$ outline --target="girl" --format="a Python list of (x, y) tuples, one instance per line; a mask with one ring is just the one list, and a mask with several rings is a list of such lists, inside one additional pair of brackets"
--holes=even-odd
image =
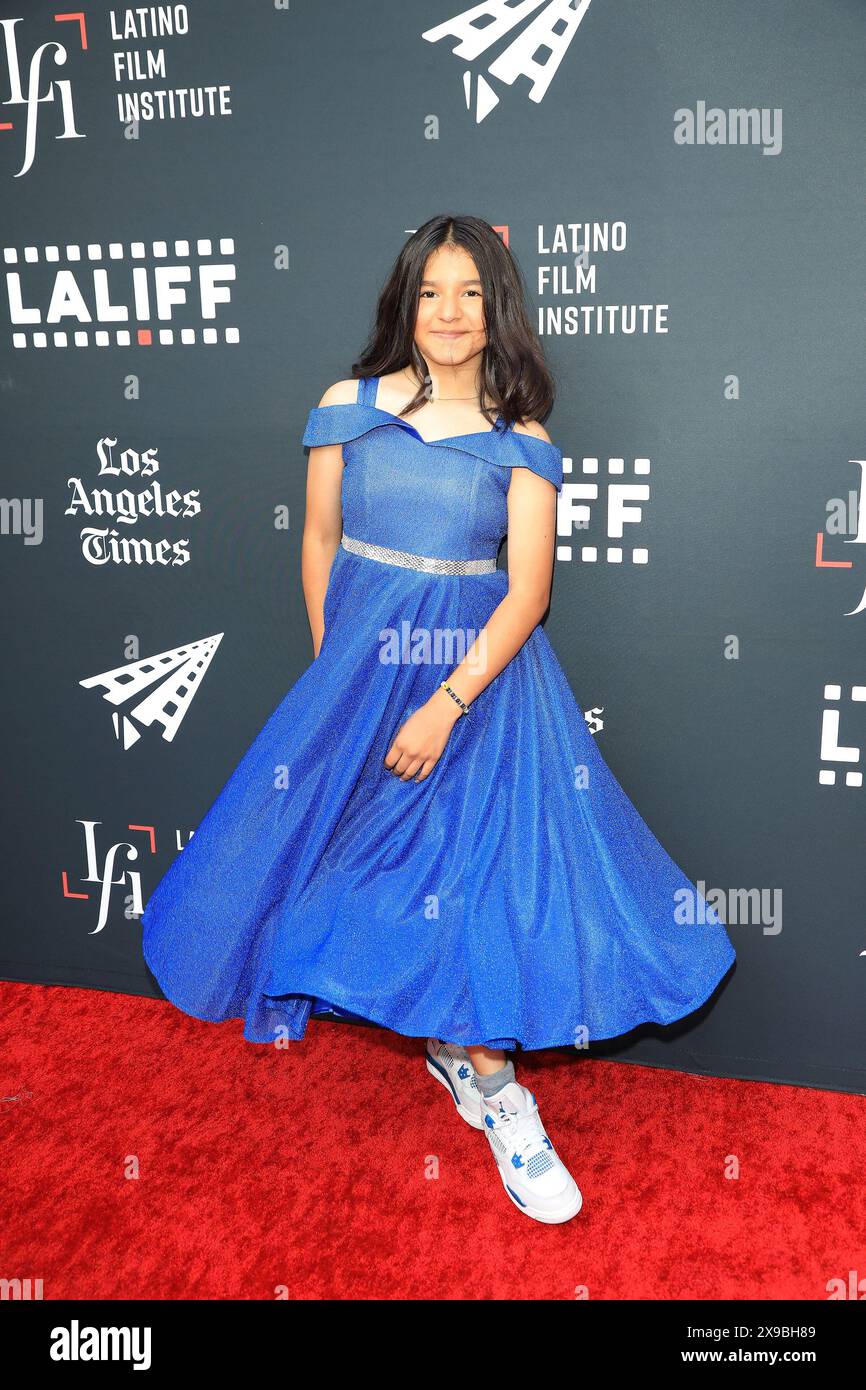
[[(526, 308), (522, 277), (508, 248), (482, 219), (440, 215), (406, 241), (380, 295), (372, 337), (349, 378), (330, 387), (309, 415), (302, 442), (310, 447), (301, 570), (315, 659), (278, 706), (157, 888), (144, 912), (144, 956), (170, 1001), (207, 1021), (241, 1017), (250, 1042), (303, 1037), (310, 1014), (345, 1013), (426, 1040), (426, 1070), (447, 1088), (462, 1119), (485, 1134), (505, 1191), (518, 1210), (539, 1222), (558, 1223), (577, 1215), (582, 1196), (544, 1129), (534, 1095), (518, 1081), (509, 1053), (613, 1038), (644, 1022), (672, 1023), (708, 999), (736, 957), (723, 925), (652, 834), (602, 758), (540, 623), (549, 604), (562, 454), (541, 423), (553, 405), (553, 384)], [(496, 567), (499, 545), (507, 533), (507, 570)]]

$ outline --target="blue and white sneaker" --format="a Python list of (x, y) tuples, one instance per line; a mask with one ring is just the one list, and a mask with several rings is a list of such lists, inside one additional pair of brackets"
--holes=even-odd
[(428, 1038), (425, 1053), (427, 1070), (448, 1089), (459, 1113), (473, 1128), (481, 1130), (483, 1126), (481, 1111), (481, 1094), (477, 1085), (476, 1074), (468, 1055), (463, 1048), (455, 1044), (443, 1043), (436, 1039)]
[(574, 1180), (556, 1153), (541, 1121), (535, 1096), (526, 1088), (514, 1080), (491, 1097), (482, 1097), (481, 1107), (484, 1126), (506, 1193), (521, 1212), (542, 1223), (556, 1224), (568, 1221), (580, 1211), (583, 1197)]

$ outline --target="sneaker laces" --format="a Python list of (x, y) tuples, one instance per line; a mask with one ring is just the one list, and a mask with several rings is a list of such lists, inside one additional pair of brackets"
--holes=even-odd
[(537, 1107), (533, 1106), (531, 1110), (524, 1113), (504, 1110), (494, 1116), (494, 1129), (504, 1131), (515, 1153), (526, 1159), (535, 1152), (552, 1150), (552, 1143), (544, 1133)]

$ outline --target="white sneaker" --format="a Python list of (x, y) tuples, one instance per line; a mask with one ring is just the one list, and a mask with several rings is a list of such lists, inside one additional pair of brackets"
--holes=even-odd
[(436, 1039), (428, 1038), (426, 1045), (426, 1065), (429, 1072), (447, 1088), (459, 1113), (473, 1128), (481, 1130), (483, 1126), (481, 1111), (481, 1095), (477, 1085), (476, 1074), (468, 1055), (461, 1046), (443, 1043)]
[(556, 1153), (541, 1121), (534, 1094), (515, 1080), (507, 1084), (492, 1097), (482, 1097), (481, 1108), (486, 1133), (506, 1192), (518, 1209), (539, 1222), (554, 1224), (565, 1222), (575, 1216), (582, 1207), (582, 1196), (574, 1180)]

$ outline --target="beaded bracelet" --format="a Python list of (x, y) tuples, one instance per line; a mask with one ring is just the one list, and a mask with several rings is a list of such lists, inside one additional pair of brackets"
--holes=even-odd
[(469, 707), (444, 680), (439, 684), (460, 707), (463, 715), (468, 715), (469, 711)]

